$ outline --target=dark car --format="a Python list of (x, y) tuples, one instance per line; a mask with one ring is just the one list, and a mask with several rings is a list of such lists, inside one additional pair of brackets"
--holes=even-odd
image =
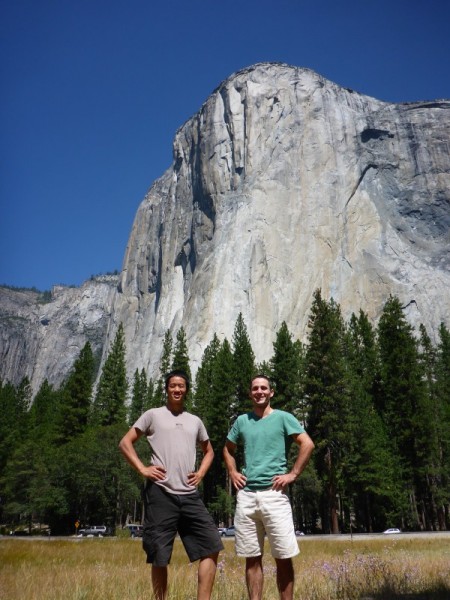
[(130, 524), (126, 525), (126, 529), (128, 529), (132, 538), (141, 537), (143, 537), (143, 526), (139, 524)]

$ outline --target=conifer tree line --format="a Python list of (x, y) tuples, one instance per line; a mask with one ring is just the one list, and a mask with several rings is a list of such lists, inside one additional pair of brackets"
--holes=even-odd
[[(258, 372), (269, 375), (276, 391), (271, 406), (292, 412), (303, 424), (317, 446), (306, 470), (290, 490), (296, 527), (308, 533), (376, 532), (392, 526), (407, 530), (447, 530), (450, 523), (450, 332), (442, 323), (434, 344), (422, 324), (417, 332), (406, 320), (398, 297), (388, 298), (376, 327), (362, 310), (345, 322), (337, 302), (323, 298), (320, 290), (316, 290), (310, 311), (306, 344), (294, 339), (284, 322), (276, 334), (271, 360), (257, 365), (245, 322), (241, 314), (237, 317), (231, 341), (214, 336), (205, 350), (187, 401), (188, 408), (203, 419), (215, 452), (215, 461), (201, 485), (205, 503), (219, 526), (233, 523), (234, 496), (222, 458), (222, 449), (230, 427), (237, 415), (251, 410), (248, 392), (250, 378)], [(127, 465), (117, 448), (120, 438), (145, 410), (165, 404), (164, 374), (173, 369), (182, 369), (191, 375), (187, 339), (182, 327), (174, 339), (168, 330), (165, 335), (159, 375), (152, 380), (144, 369), (135, 371), (131, 382), (127, 380), (127, 355), (123, 329), (120, 325), (95, 387), (99, 362), (87, 342), (65, 382), (56, 390), (45, 380), (33, 399), (26, 378), (17, 386), (0, 381), (0, 522), (10, 529), (45, 522), (53, 533), (74, 533), (75, 522), (114, 526), (141, 519), (141, 478)], [(136, 448), (145, 461), (151, 460), (148, 445), (142, 437)]]

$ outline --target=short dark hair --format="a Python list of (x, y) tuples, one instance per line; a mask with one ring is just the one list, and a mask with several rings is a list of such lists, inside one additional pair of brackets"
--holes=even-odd
[(165, 375), (165, 391), (167, 392), (170, 380), (173, 377), (180, 377), (184, 379), (186, 384), (186, 389), (188, 393), (190, 385), (190, 384), (188, 376), (183, 370), (173, 370), (171, 371)]
[(263, 373), (259, 373), (253, 376), (252, 377), (250, 383), (250, 391), (254, 380), (258, 378), (262, 378), (267, 380), (270, 389), (273, 389), (273, 386), (269, 376)]

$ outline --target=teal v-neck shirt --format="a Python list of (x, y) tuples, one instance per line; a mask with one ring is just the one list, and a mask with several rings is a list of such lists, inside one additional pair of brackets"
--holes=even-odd
[(256, 416), (254, 412), (241, 415), (237, 418), (227, 436), (228, 440), (237, 445), (243, 442), (245, 467), (240, 471), (248, 478), (244, 489), (251, 490), (266, 489), (272, 487), (272, 478), (276, 475), (286, 474), (287, 470), (287, 461), (288, 453), (292, 440), (291, 435), (305, 433), (304, 428), (294, 416), (287, 412), (275, 409), (267, 416), (263, 418)]

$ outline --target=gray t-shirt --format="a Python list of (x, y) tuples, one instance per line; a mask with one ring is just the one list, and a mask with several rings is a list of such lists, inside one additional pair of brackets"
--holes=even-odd
[(196, 453), (197, 444), (209, 440), (206, 429), (200, 418), (185, 411), (179, 414), (174, 414), (164, 405), (163, 407), (154, 408), (147, 411), (135, 422), (134, 427), (140, 430), (146, 436), (152, 450), (152, 465), (163, 466), (166, 470), (166, 478), (156, 483), (169, 493), (182, 495), (196, 492), (196, 487), (188, 484), (187, 479), (188, 474), (195, 471)]

